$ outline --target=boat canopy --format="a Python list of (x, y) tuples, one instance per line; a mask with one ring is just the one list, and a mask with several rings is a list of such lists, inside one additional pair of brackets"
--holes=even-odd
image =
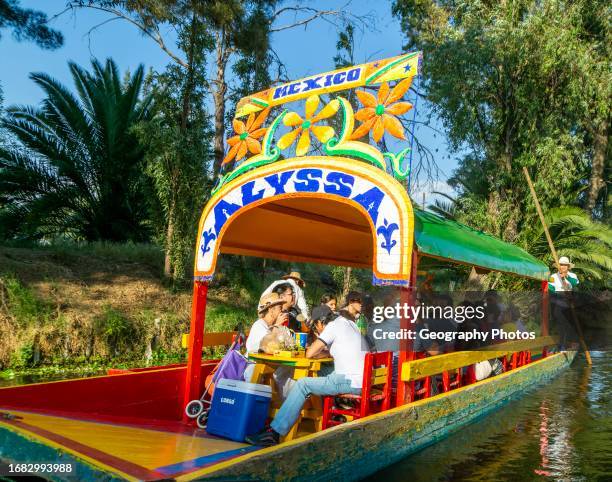
[[(228, 149), (217, 184), (200, 218), (195, 256), (194, 277), (197, 281), (210, 281), (214, 275), (218, 253), (224, 253), (368, 268), (372, 270), (374, 284), (407, 286), (410, 282), (415, 242), (419, 254), (537, 279), (546, 279), (547, 267), (524, 251), (493, 237), (429, 213), (414, 210), (405, 187), (409, 184), (411, 148), (405, 144), (379, 143), (384, 134), (406, 142), (406, 132), (395, 116), (409, 111), (414, 107), (406, 98), (413, 78), (419, 72), (421, 55), (415, 52), (302, 79), (247, 96), (238, 103), (233, 127), (236, 134), (228, 139)], [(358, 113), (340, 91), (368, 87), (356, 92), (361, 107)], [(284, 104), (304, 99), (304, 109), (290, 110)]]
[(415, 208), (415, 242), (421, 254), (450, 261), (518, 275), (541, 280), (547, 279), (549, 271), (546, 265), (536, 258), (517, 246), (507, 243), (491, 235), (437, 215)]

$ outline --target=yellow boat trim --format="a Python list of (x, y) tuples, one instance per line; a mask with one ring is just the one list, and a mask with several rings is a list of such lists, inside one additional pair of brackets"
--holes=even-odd
[(531, 340), (524, 340), (514, 341), (497, 345), (483, 349), (471, 351), (463, 351), (445, 354), (438, 356), (404, 362), (401, 369), (401, 375), (400, 379), (407, 382), (434, 375), (447, 371), (471, 365), (483, 361), (504, 356), (518, 352), (556, 345), (559, 337), (547, 336), (538, 338)]

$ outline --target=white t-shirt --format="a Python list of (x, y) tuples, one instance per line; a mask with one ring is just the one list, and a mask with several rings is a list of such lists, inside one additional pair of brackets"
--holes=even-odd
[(366, 346), (359, 329), (356, 324), (352, 321), (340, 316), (325, 326), (319, 337), (327, 346), (331, 354), (334, 359), (335, 373), (341, 374), (351, 381), (352, 388), (362, 388), (365, 355), (366, 355)]
[(258, 353), (262, 339), (271, 331), (268, 324), (261, 318), (254, 322), (252, 326), (246, 341), (246, 346), (247, 352)]

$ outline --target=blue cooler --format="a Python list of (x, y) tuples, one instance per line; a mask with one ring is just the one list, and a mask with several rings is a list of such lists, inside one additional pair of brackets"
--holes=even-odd
[(208, 433), (240, 442), (244, 441), (246, 436), (252, 434), (260, 432), (264, 427), (268, 413), (271, 400), (271, 387), (267, 385), (255, 384), (237, 380), (221, 379), (215, 386), (211, 407), (206, 429)]

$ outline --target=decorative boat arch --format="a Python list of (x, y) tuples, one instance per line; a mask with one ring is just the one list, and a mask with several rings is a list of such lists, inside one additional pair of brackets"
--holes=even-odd
[(329, 263), (372, 268), (374, 284), (390, 284), (407, 285), (409, 281), (414, 230), (412, 205), (404, 188), (400, 183), (377, 168), (358, 161), (342, 157), (309, 156), (283, 160), (251, 170), (221, 187), (207, 204), (200, 219), (196, 249), (194, 275), (196, 280), (207, 281), (213, 277), (219, 252), (272, 257), (296, 261)]

